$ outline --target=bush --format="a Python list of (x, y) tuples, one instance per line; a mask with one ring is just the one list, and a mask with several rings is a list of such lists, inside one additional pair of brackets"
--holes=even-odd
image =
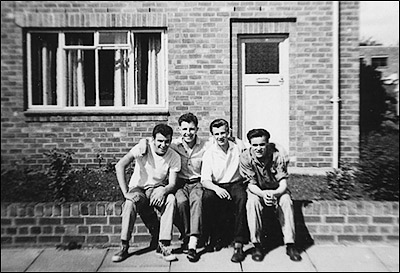
[(399, 201), (399, 132), (395, 130), (391, 131), (379, 132), (372, 132), (367, 135), (362, 137), (361, 142), (359, 173), (357, 179), (360, 183), (362, 183), (369, 195), (373, 200), (380, 201), (384, 200), (389, 201)]
[(369, 199), (369, 197), (366, 193), (364, 189), (357, 178), (359, 171), (356, 166), (346, 162), (341, 162), (340, 168), (327, 173), (328, 189), (331, 193), (334, 199), (341, 200), (346, 200)]

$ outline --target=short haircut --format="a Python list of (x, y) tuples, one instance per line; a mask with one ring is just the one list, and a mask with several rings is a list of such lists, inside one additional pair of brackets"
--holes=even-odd
[(193, 114), (189, 112), (189, 113), (184, 114), (179, 117), (178, 121), (178, 125), (180, 126), (182, 122), (186, 122), (189, 123), (193, 122), (196, 127), (198, 126), (198, 118)]
[(152, 133), (153, 138), (155, 139), (157, 134), (159, 133), (166, 137), (168, 137), (168, 136), (172, 138), (173, 132), (173, 130), (169, 125), (165, 124), (159, 124), (155, 126)]
[(267, 130), (260, 128), (256, 129), (254, 129), (250, 130), (247, 134), (247, 138), (250, 143), (252, 138), (261, 137), (265, 136), (265, 137), (268, 143), (270, 137), (270, 133)]
[(224, 119), (216, 119), (212, 121), (210, 125), (210, 129), (209, 127), (211, 134), (212, 132), (212, 128), (218, 128), (224, 126), (229, 130), (229, 123)]

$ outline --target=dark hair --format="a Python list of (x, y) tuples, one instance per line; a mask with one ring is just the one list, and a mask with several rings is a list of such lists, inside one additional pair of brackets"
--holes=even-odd
[(169, 125), (165, 124), (159, 124), (155, 126), (152, 133), (153, 138), (155, 139), (157, 134), (159, 133), (166, 137), (170, 136), (172, 139), (173, 131), (173, 130)]
[(265, 137), (268, 143), (270, 137), (270, 133), (267, 130), (260, 128), (256, 129), (254, 129), (250, 130), (247, 134), (247, 138), (250, 143), (251, 141), (251, 139), (257, 137), (261, 137), (265, 136)]
[(197, 117), (193, 114), (189, 112), (189, 113), (184, 114), (179, 117), (178, 121), (178, 125), (180, 126), (182, 122), (186, 122), (189, 123), (193, 122), (196, 127), (198, 126), (198, 121)]
[(209, 127), (211, 134), (212, 132), (212, 128), (218, 128), (224, 126), (229, 130), (229, 123), (224, 119), (215, 119), (215, 120), (211, 122), (210, 127), (210, 129)]

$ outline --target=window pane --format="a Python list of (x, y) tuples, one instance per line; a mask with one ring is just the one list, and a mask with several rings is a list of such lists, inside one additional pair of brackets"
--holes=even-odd
[(137, 60), (137, 69), (138, 73), (137, 78), (137, 83), (136, 104), (142, 104), (153, 105), (160, 104), (160, 90), (161, 74), (159, 70), (160, 69), (161, 49), (161, 34), (157, 33), (156, 34), (150, 33), (136, 34), (137, 54), (136, 58)]
[(129, 67), (128, 50), (116, 49), (118, 50), (99, 50), (99, 84), (100, 106), (126, 106), (128, 85), (128, 69)]
[(94, 45), (94, 37), (93, 33), (66, 33), (65, 36), (66, 45), (83, 45), (87, 46)]
[(245, 52), (245, 74), (274, 74), (279, 73), (279, 43), (246, 43)]
[(371, 58), (372, 66), (376, 67), (383, 66), (387, 66), (387, 57), (373, 57)]
[(66, 50), (66, 72), (65, 76), (66, 90), (66, 106), (95, 106), (95, 77), (94, 70), (95, 65), (94, 58), (94, 51), (90, 50)]
[(58, 35), (55, 33), (32, 33), (31, 38), (31, 59), (32, 87), (32, 105), (57, 105), (57, 88), (56, 84), (57, 80), (56, 67), (56, 61), (58, 42)]
[(100, 32), (99, 35), (99, 43), (102, 44), (127, 44), (127, 32)]

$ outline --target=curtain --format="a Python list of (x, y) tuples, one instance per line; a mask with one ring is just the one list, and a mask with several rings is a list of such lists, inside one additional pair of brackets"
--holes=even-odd
[[(128, 85), (128, 63), (129, 59), (128, 58), (128, 54), (127, 50), (117, 49), (115, 52), (114, 80), (114, 106), (124, 106), (126, 105)], [(115, 43), (123, 43), (124, 41), (122, 36), (116, 35), (115, 38)]]
[(160, 100), (159, 87), (159, 83), (161, 82), (160, 78), (161, 76), (158, 72), (158, 67), (160, 63), (160, 59), (161, 41), (154, 35), (149, 35), (148, 64), (148, 74), (147, 85), (148, 99), (147, 104), (150, 105), (159, 104)]
[(84, 65), (84, 51), (79, 49), (77, 50), (67, 50), (67, 78), (66, 80), (67, 84), (67, 106), (85, 106), (85, 88)]

